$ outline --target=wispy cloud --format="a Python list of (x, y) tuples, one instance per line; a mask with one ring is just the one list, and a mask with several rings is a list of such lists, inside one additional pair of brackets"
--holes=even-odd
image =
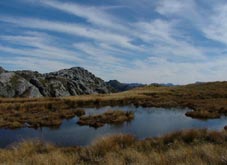
[(82, 5), (75, 3), (63, 3), (59, 1), (47, 0), (40, 0), (39, 3), (48, 7), (54, 8), (59, 10), (65, 12), (72, 14), (78, 17), (84, 18), (87, 22), (94, 24), (97, 26), (103, 26), (111, 28), (117, 28), (115, 29), (123, 28), (125, 28), (120, 25), (115, 23), (119, 20), (117, 19), (111, 15), (110, 15), (105, 11), (103, 7), (87, 6)]
[(139, 79), (141, 82), (148, 83), (153, 82), (162, 83), (171, 82), (177, 84), (183, 84), (192, 83), (196, 81), (206, 82), (209, 81), (218, 81), (216, 80), (222, 81), (226, 80), (227, 72), (227, 67), (226, 69), (227, 61), (227, 57), (220, 57), (222, 58), (217, 58), (212, 61), (208, 61), (196, 62), (192, 63), (184, 62), (177, 63), (173, 61), (166, 61), (165, 59), (157, 58), (152, 58), (150, 59), (133, 61), (134, 67), (125, 69), (120, 72), (114, 74), (114, 77), (121, 80), (127, 80), (130, 82), (135, 82)]
[(207, 38), (217, 41), (222, 43), (227, 44), (227, 30), (226, 32), (227, 26), (227, 4), (223, 5), (221, 5), (216, 7), (214, 10), (214, 14), (209, 18), (208, 19), (210, 20), (208, 25), (203, 27), (203, 31), (205, 34)]
[[(180, 0), (182, 1), (176, 0), (161, 0), (157, 2), (156, 11), (161, 14), (164, 15), (168, 16), (169, 15), (175, 15), (180, 13), (182, 13), (180, 14), (185, 13), (185, 16), (187, 12), (190, 11), (190, 14), (196, 10), (194, 10), (195, 8), (195, 4), (194, 0)], [(181, 16), (183, 15), (178, 15)]]
[(0, 36), (0, 40), (5, 41), (12, 45), (12, 44), (16, 46), (23, 46), (23, 48), (18, 47), (6, 46), (0, 45), (1, 51), (2, 51), (17, 55), (35, 57), (48, 59), (57, 60), (69, 60), (67, 61), (73, 60), (78, 63), (82, 61), (82, 59), (73, 51), (67, 50), (63, 48), (59, 48), (61, 47), (51, 44), (54, 43), (53, 39), (48, 35), (43, 33), (33, 32), (27, 32), (27, 34), (21, 35), (11, 36), (13, 35), (4, 35)]
[(110, 32), (94, 28), (95, 27), (91, 28), (89, 26), (85, 26), (73, 23), (58, 22), (54, 21), (49, 21), (38, 19), (31, 18), (13, 17), (0, 17), (0, 20), (6, 22), (12, 23), (18, 26), (24, 27), (26, 28), (39, 29), (44, 30), (53, 31), (74, 35), (89, 38), (100, 41), (109, 43), (131, 49), (137, 49), (137, 47), (136, 46), (131, 44), (130, 41), (131, 39), (126, 36), (112, 33)]
[(9, 67), (14, 69), (29, 70), (32, 68), (33, 70), (37, 70), (43, 73), (45, 73), (49, 71), (55, 71), (61, 69), (73, 67), (73, 65), (66, 62), (60, 61), (56, 61), (45, 59), (38, 58), (34, 57), (16, 57), (12, 58), (15, 60), (12, 60), (8, 58), (0, 57), (0, 65), (8, 65)]
[(90, 43), (74, 43), (73, 45), (76, 49), (81, 51), (88, 55), (89, 57), (90, 55), (91, 60), (97, 59), (101, 62), (106, 63), (111, 63), (113, 65), (118, 63), (122, 60), (114, 56), (107, 54), (111, 52), (109, 51), (107, 51), (103, 49), (100, 49), (99, 45), (94, 45)]
[[(134, 82), (163, 82), (186, 83), (197, 81), (222, 80), (225, 76), (226, 66), (226, 49), (223, 45), (227, 45), (226, 20), (226, 16), (227, 8), (224, 0), (217, 3), (212, 0), (208, 0), (209, 4), (203, 0), (199, 2), (194, 0), (162, 0), (156, 1), (144, 0), (140, 1), (128, 0), (123, 1), (117, 0), (113, 2), (98, 2), (104, 5), (100, 5), (90, 2), (83, 2), (52, 0), (24, 0), (20, 2), (32, 5), (30, 7), (47, 11), (45, 15), (37, 10), (38, 15), (25, 15), (17, 16), (12, 11), (12, 14), (6, 13), (0, 11), (0, 24), (9, 27), (9, 30), (0, 27), (0, 53), (2, 54), (0, 58), (0, 65), (16, 65), (21, 68), (34, 69), (45, 72), (75, 65), (79, 65), (88, 69), (106, 80), (111, 79), (118, 79), (125, 82), (129, 81)], [(43, 63), (47, 67), (41, 67)], [(202, 6), (206, 3), (206, 7)], [(69, 19), (61, 19), (64, 17)], [(18, 61), (11, 60), (12, 58)]]
[[(176, 27), (178, 22), (176, 21), (166, 21), (158, 19), (155, 20), (150, 22), (139, 22), (135, 24), (138, 29), (137, 33), (140, 38), (148, 43), (149, 43), (149, 45), (146, 49), (151, 51), (153, 56), (159, 56), (161, 59), (164, 55), (164, 57), (173, 59), (174, 58), (184, 58), (184, 60), (200, 60), (205, 58), (204, 53), (201, 48), (198, 47), (194, 45), (186, 40), (187, 37), (183, 37), (183, 35)], [(149, 46), (152, 45), (151, 49)]]

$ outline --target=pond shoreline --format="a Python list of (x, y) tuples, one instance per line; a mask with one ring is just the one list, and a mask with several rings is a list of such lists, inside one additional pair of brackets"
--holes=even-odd
[(132, 105), (146, 107), (153, 107), (172, 108), (176, 107), (183, 108), (189, 108), (195, 111), (186, 114), (189, 116), (196, 118), (201, 118), (205, 119), (214, 118), (227, 115), (227, 100), (226, 102), (227, 94), (227, 82), (214, 82), (210, 83), (194, 84), (183, 86), (166, 87), (148, 86), (120, 93), (93, 95), (86, 95), (69, 97), (55, 98), (0, 98), (0, 128), (15, 128), (22, 127), (24, 123), (23, 122), (31, 119), (36, 118), (33, 124), (37, 126), (42, 125), (46, 113), (50, 114), (48, 120), (52, 121), (48, 125), (58, 126), (60, 122), (59, 118), (65, 119), (64, 115), (61, 114), (67, 113), (72, 109), (91, 107), (116, 106)]
[(103, 127), (95, 128), (88, 126), (82, 126), (78, 125), (79, 117), (75, 117), (70, 119), (65, 119), (62, 123), (58, 128), (48, 127), (43, 127), (35, 129), (31, 128), (9, 129), (0, 129), (0, 136), (1, 138), (0, 147), (4, 147), (16, 142), (26, 139), (31, 139), (36, 138), (56, 144), (61, 146), (88, 145), (95, 139), (103, 136), (122, 133), (125, 134), (131, 134), (135, 136), (139, 139), (144, 139), (148, 137), (153, 137), (163, 135), (169, 133), (186, 129), (196, 129), (207, 128), (213, 130), (219, 130), (223, 129), (226, 124), (227, 118), (223, 117), (219, 119), (203, 120), (193, 119), (184, 115), (191, 109), (179, 109), (173, 108), (169, 109), (161, 108), (150, 108), (136, 107), (132, 105), (130, 106), (122, 106), (110, 107), (110, 106), (99, 108), (85, 108), (86, 116), (96, 116), (102, 114), (104, 114), (110, 110), (115, 111), (120, 109), (124, 112), (134, 112), (134, 119), (123, 123), (115, 124), (105, 124)]

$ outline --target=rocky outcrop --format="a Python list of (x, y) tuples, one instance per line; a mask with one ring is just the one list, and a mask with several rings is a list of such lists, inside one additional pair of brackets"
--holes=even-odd
[(134, 83), (120, 83), (119, 81), (115, 80), (111, 80), (106, 83), (113, 88), (115, 92), (120, 92), (130, 90), (138, 87), (142, 87), (146, 85), (142, 84)]
[(32, 84), (22, 77), (18, 75), (14, 72), (4, 72), (0, 74), (0, 96), (7, 97), (42, 97), (37, 87), (33, 86)]
[(2, 68), (0, 68), (0, 96), (3, 97), (51, 97), (72, 96), (86, 94), (106, 93), (110, 93), (111, 89), (102, 79), (96, 77), (96, 76), (84, 69), (79, 67), (75, 67), (70, 69), (65, 69), (50, 73), (42, 74), (38, 72), (28, 71), (16, 71), (14, 72), (10, 71), (6, 71)]

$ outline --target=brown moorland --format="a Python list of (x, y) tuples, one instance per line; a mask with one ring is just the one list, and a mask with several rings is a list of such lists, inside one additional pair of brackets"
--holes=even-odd
[[(79, 108), (88, 107), (99, 107), (109, 105), (125, 105), (134, 104), (135, 106), (154, 107), (162, 107), (166, 108), (173, 107), (188, 107), (195, 111), (186, 114), (188, 116), (198, 118), (217, 118), (227, 114), (227, 82), (213, 82), (211, 83), (193, 84), (189, 85), (169, 87), (157, 86), (148, 86), (120, 93), (107, 94), (103, 95), (87, 95), (70, 97), (56, 98), (6, 98), (0, 98), (0, 127), (13, 128), (23, 127), (25, 123), (31, 122), (29, 124), (35, 127), (46, 125), (58, 126), (61, 122), (62, 119), (75, 116), (77, 112), (71, 111)], [(48, 123), (45, 122), (46, 118), (48, 118)], [(78, 112), (81, 116), (84, 113)]]

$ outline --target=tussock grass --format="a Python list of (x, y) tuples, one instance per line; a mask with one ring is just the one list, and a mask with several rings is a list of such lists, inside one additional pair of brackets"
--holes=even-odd
[(220, 118), (221, 116), (221, 114), (217, 112), (204, 111), (200, 110), (201, 111), (196, 110), (198, 111), (192, 111), (186, 112), (186, 113), (185, 115), (193, 118), (202, 119), (213, 119)]
[(0, 127), (7, 128), (16, 129), (14, 128), (29, 127), (36, 128), (44, 126), (53, 127), (59, 127), (61, 124), (63, 119), (69, 119), (75, 116), (81, 116), (85, 114), (85, 111), (82, 109), (74, 109), (76, 110), (68, 109), (56, 109), (50, 108), (52, 109), (39, 108), (41, 109), (18, 110), (20, 111), (15, 110), (7, 111), (0, 116)]
[(189, 130), (187, 131), (178, 132), (159, 137), (146, 139), (141, 141), (130, 135), (118, 135), (105, 137), (97, 140), (89, 146), (85, 147), (59, 147), (38, 141), (26, 141), (10, 147), (6, 149), (0, 149), (0, 163), (3, 164), (74, 164), (105, 164), (110, 165), (118, 164), (122, 165), (127, 164), (155, 164), (153, 165), (168, 164), (172, 165), (179, 164), (186, 164), (190, 165), (195, 164), (227, 164), (227, 132), (223, 131), (219, 132), (210, 132), (206, 130)]

